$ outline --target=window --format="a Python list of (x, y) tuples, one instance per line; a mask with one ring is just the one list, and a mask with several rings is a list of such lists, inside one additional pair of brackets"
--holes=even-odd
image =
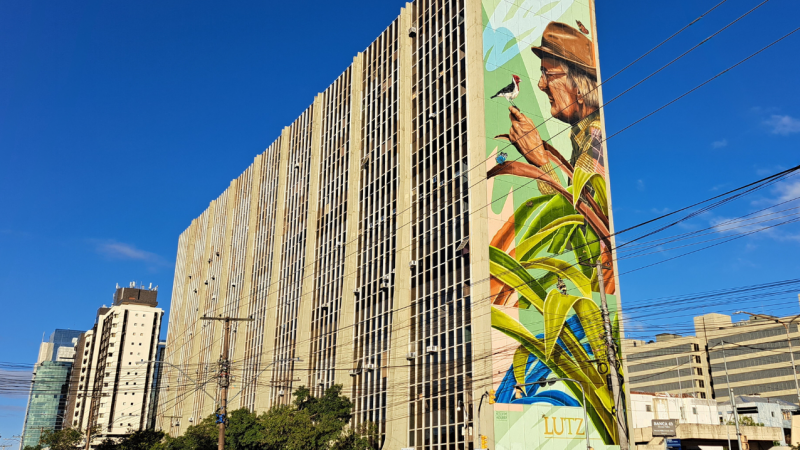
[(699, 380), (699, 386), (700, 388), (704, 388), (704, 382), (703, 380)]
[(650, 405), (646, 405), (646, 412), (652, 412), (652, 406)]
[(692, 413), (695, 415), (697, 415), (697, 409), (696, 407), (692, 407)]
[(775, 417), (775, 413), (773, 412), (771, 412), (771, 416), (774, 417)]

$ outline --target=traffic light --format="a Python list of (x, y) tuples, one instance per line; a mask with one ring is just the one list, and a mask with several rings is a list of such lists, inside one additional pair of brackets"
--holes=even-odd
[(488, 449), (488, 439), (486, 435), (482, 435), (480, 436), (481, 444), (481, 448), (484, 449)]
[(489, 399), (488, 403), (491, 404), (495, 404), (496, 402), (496, 395), (495, 397), (496, 391), (494, 390), (490, 390), (489, 393)]

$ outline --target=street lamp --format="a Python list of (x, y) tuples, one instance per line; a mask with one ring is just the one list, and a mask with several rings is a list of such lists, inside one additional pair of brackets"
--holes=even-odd
[(786, 333), (787, 341), (789, 349), (790, 357), (795, 384), (797, 397), (798, 397), (798, 403), (800, 406), (800, 382), (799, 384), (793, 355), (793, 351), (790, 334), (789, 325), (800, 317), (800, 315), (795, 316), (787, 322), (785, 322), (774, 316), (750, 313), (745, 311), (738, 311), (733, 314), (746, 314), (752, 317), (760, 317), (780, 324), (784, 326)]
[(581, 381), (569, 378), (553, 378), (549, 379), (521, 384), (516, 384), (514, 388), (520, 388), (524, 386), (537, 385), (551, 384), (558, 381), (567, 381), (575, 383), (581, 390), (583, 399), (582, 404), (584, 416), (584, 422), (586, 441), (586, 449), (591, 450), (589, 431), (588, 414), (586, 404), (586, 397), (584, 388)]

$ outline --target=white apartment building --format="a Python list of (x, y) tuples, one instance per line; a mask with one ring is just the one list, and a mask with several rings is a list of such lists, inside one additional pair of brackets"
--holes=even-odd
[(113, 306), (99, 308), (95, 326), (84, 334), (78, 345), (71, 381), (70, 398), (66, 416), (71, 418), (72, 426), (85, 430), (92, 426), (98, 426), (99, 434), (93, 437), (94, 444), (107, 437), (116, 437), (146, 428), (152, 400), (153, 373), (157, 368), (151, 361), (156, 360), (163, 310), (157, 307), (157, 288), (136, 287), (132, 282), (130, 287), (116, 289)]

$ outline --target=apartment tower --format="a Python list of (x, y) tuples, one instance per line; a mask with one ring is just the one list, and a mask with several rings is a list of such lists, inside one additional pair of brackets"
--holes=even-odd
[(66, 409), (65, 420), (70, 426), (84, 430), (95, 428), (97, 433), (92, 436), (93, 445), (107, 438), (116, 438), (147, 427), (151, 404), (155, 400), (151, 390), (156, 389), (154, 373), (158, 368), (157, 355), (163, 310), (157, 307), (157, 287), (137, 286), (132, 282), (129, 287), (117, 287), (111, 308), (104, 306), (98, 309), (95, 324), (91, 330), (86, 331), (78, 341), (69, 387), (69, 401)]
[[(459, 449), (540, 444), (562, 448), (586, 440), (587, 427), (594, 448), (616, 447), (619, 439), (616, 422), (625, 423), (624, 407), (614, 411), (600, 309), (600, 288), (607, 294), (612, 322), (617, 323), (618, 301), (606, 156), (592, 0), (420, 0), (406, 5), (395, 20), (361, 53), (261, 155), (180, 235), (158, 413), (159, 427), (176, 436), (219, 408), (217, 382), (224, 324), (203, 317), (253, 318), (231, 325), (229, 410), (245, 407), (256, 411), (291, 402), (294, 389), (305, 385), (317, 394), (338, 383), (354, 403), (354, 422), (376, 424), (384, 448)], [(549, 92), (568, 88), (578, 108), (562, 108)], [(553, 436), (554, 425), (565, 435)]]

